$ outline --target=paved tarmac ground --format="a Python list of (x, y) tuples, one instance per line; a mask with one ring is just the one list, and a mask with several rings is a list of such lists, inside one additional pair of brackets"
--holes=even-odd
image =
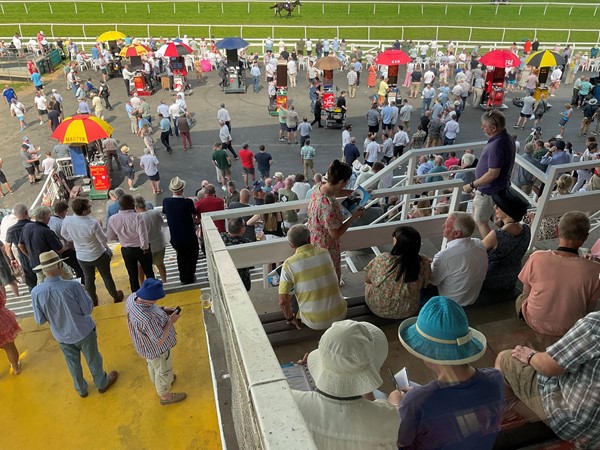
[[(204, 178), (216, 184), (216, 174), (211, 160), (212, 146), (218, 139), (218, 126), (216, 114), (220, 104), (224, 102), (232, 117), (232, 133), (234, 146), (237, 151), (246, 141), (256, 153), (260, 144), (264, 144), (275, 160), (271, 172), (281, 171), (286, 175), (302, 172), (298, 145), (278, 142), (278, 119), (268, 115), (266, 83), (262, 81), (261, 92), (254, 94), (251, 86), (246, 94), (224, 94), (219, 87), (216, 72), (206, 74), (204, 83), (199, 86), (194, 76), (189, 77), (194, 92), (186, 96), (188, 109), (198, 120), (191, 133), (194, 149), (183, 152), (181, 138), (171, 137), (174, 152), (168, 155), (160, 142), (160, 134), (157, 130), (156, 109), (162, 99), (170, 104), (174, 94), (161, 90), (146, 99), (151, 107), (155, 127), (156, 153), (159, 160), (163, 193), (156, 198), (145, 175), (136, 161), (136, 186), (140, 187), (139, 193), (159, 206), (164, 195), (170, 195), (167, 188), (170, 179), (176, 175), (188, 181), (187, 195), (192, 195)], [(16, 118), (11, 117), (7, 107), (1, 114), (4, 132), (0, 137), (0, 155), (4, 161), (4, 171), (17, 193), (0, 199), (2, 207), (11, 207), (17, 200), (31, 204), (40, 189), (40, 184), (29, 186), (18, 152), (23, 135), (27, 135), (35, 145), (41, 147), (41, 154), (51, 149), (57, 142), (49, 137), (50, 133), (46, 124), (40, 126), (33, 102), (33, 87), (19, 92), (20, 99), (28, 108), (26, 119), (29, 125), (24, 132), (20, 132)], [(122, 144), (127, 144), (131, 149), (130, 154), (138, 158), (142, 155), (143, 145), (142, 139), (131, 134), (129, 123), (125, 110), (125, 90), (122, 78), (109, 79), (113, 111), (105, 111), (105, 119), (115, 128), (114, 137)], [(332, 160), (341, 156), (341, 129), (316, 128), (311, 135), (311, 141), (316, 150), (315, 169), (324, 173)], [(353, 133), (360, 145), (366, 136), (367, 128), (364, 116), (370, 105), (373, 91), (361, 83), (355, 99), (348, 99), (348, 122), (354, 125)], [(461, 132), (455, 143), (486, 140), (479, 126), (482, 109), (470, 107), (470, 102), (460, 119)], [(559, 133), (558, 123), (561, 107), (570, 100), (572, 87), (562, 85), (557, 96), (549, 99), (553, 107), (544, 117), (544, 139)], [(309, 105), (306, 71), (300, 70), (298, 87), (288, 89), (288, 95), (300, 116), (305, 115), (312, 121)], [(65, 116), (76, 112), (77, 103), (72, 92), (67, 90), (60, 68), (51, 76), (44, 76), (47, 96), (54, 87), (62, 94), (65, 101)], [(505, 110), (509, 132), (515, 132), (522, 143), (530, 132), (529, 128), (514, 131), (511, 126), (516, 122), (520, 109), (512, 105), (512, 97), (523, 95), (520, 91), (507, 95), (505, 103), (509, 108)], [(585, 138), (576, 136), (582, 113), (576, 109), (565, 134), (565, 140), (572, 141), (575, 151), (583, 151)], [(335, 89), (340, 91), (347, 89), (346, 72), (336, 71), (334, 75)], [(420, 99), (410, 99), (415, 111), (412, 116), (413, 132), (418, 124), (421, 105)], [(243, 187), (240, 160), (233, 162), (233, 180)], [(112, 187), (127, 186), (123, 172), (114, 171)], [(81, 74), (82, 78), (92, 77), (94, 85), (98, 85), (101, 73), (88, 70)], [(99, 216), (104, 208), (104, 202), (96, 200), (94, 210)], [(403, 88), (400, 95), (407, 96), (407, 90)], [(404, 77), (401, 68), (400, 79)]]

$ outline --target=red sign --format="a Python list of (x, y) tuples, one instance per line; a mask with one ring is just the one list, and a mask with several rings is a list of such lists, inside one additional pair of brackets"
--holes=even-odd
[(322, 109), (326, 110), (330, 110), (334, 108), (335, 106), (334, 92), (324, 92), (322, 96)]
[(91, 175), (94, 188), (98, 191), (105, 191), (109, 190), (111, 186), (111, 181), (107, 169), (106, 165), (96, 165), (94, 166), (90, 166), (90, 175)]

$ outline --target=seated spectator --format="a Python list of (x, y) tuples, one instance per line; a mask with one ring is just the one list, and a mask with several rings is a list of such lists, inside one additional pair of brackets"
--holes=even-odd
[(493, 200), (496, 208), (495, 212), (496, 216), (504, 224), (501, 228), (491, 231), (482, 241), (488, 253), (488, 268), (486, 277), (482, 289), (493, 291), (514, 289), (521, 267), (521, 261), (529, 245), (531, 235), (529, 225), (520, 223), (529, 205), (520, 195), (511, 188), (493, 194)]
[(294, 398), (317, 447), (324, 449), (339, 449), (356, 450), (369, 448), (388, 449), (396, 449), (399, 416), (394, 407), (384, 400), (371, 401), (365, 397), (382, 384), (382, 379), (379, 373), (381, 365), (387, 356), (387, 342), (381, 331), (375, 335), (373, 331), (376, 327), (366, 323), (344, 320), (333, 324), (321, 337), (318, 349), (311, 352), (308, 357), (307, 365), (318, 389), (312, 392), (292, 391)]
[(438, 287), (438, 291), (440, 295), (451, 298), (463, 306), (471, 305), (477, 300), (487, 271), (488, 263), (487, 253), (481, 241), (471, 237), (476, 227), (474, 220), (468, 213), (460, 212), (453, 212), (447, 218), (443, 227), (443, 234), (448, 242), (447, 247), (436, 254), (432, 262), (432, 284)]
[[(557, 434), (560, 439), (567, 441), (582, 449), (600, 448), (600, 428), (598, 424), (600, 406), (598, 386), (600, 382), (600, 356), (598, 350), (598, 342), (600, 338), (600, 312), (593, 312), (578, 321), (562, 338), (542, 352), (537, 352), (527, 347), (518, 346), (513, 350), (501, 351), (496, 360), (496, 367), (501, 371), (508, 386), (522, 403)], [(521, 404), (516, 404), (513, 409), (517, 411)]]
[[(275, 212), (260, 214), (256, 214), (247, 220), (247, 225), (254, 225), (260, 221), (262, 221), (264, 236), (284, 237), (285, 235), (283, 231), (283, 214), (279, 211)], [(270, 192), (265, 194), (264, 199), (264, 204), (266, 205), (276, 203), (276, 195)]]
[(419, 199), (408, 214), (408, 218), (412, 219), (416, 218), (427, 217), (432, 215), (431, 205), (431, 201), (428, 199)]
[[(346, 314), (347, 305), (341, 294), (335, 269), (328, 251), (310, 244), (310, 231), (305, 225), (297, 224), (290, 228), (287, 236), (290, 246), (295, 250), (295, 254), (284, 261), (281, 271), (279, 290), (279, 304), (287, 322), (294, 325), (299, 329), (298, 318), (311, 329), (322, 330), (329, 328), (336, 321), (343, 320)], [(296, 301), (293, 301), (291, 293), (293, 288)]]
[[(244, 237), (246, 227), (242, 218), (230, 218), (227, 222), (227, 227), (228, 231), (220, 234), (226, 246), (230, 246), (248, 243), (252, 242), (252, 241)], [(247, 291), (251, 289), (250, 268), (239, 268), (237, 271)]]
[(501, 372), (492, 368), (476, 369), (470, 364), (483, 356), (486, 350), (486, 340), (484, 335), (470, 327), (463, 309), (454, 301), (446, 297), (433, 297), (423, 308), (418, 316), (403, 321), (399, 328), (399, 338), (402, 345), (413, 355), (424, 361), (427, 366), (435, 372), (437, 379), (425, 385), (412, 387), (406, 394), (393, 390), (388, 400), (400, 410), (400, 426), (398, 436), (398, 447), (414, 449), (492, 449), (501, 424), (504, 405), (504, 388)]
[(373, 313), (383, 318), (396, 319), (409, 317), (417, 313), (419, 306), (421, 289), (428, 286), (431, 280), (431, 269), (429, 259), (419, 254), (421, 246), (421, 236), (417, 230), (409, 226), (398, 226), (393, 233), (393, 247), (391, 252), (382, 253), (370, 262), (365, 269), (365, 301)]
[(451, 167), (459, 165), (461, 161), (456, 157), (456, 152), (449, 152), (449, 156), (447, 160), (444, 162), (445, 168), (446, 166), (447, 170), (451, 170)]
[[(430, 175), (435, 173), (439, 173), (446, 172), (447, 168), (443, 165), (444, 161), (443, 156), (437, 155), (434, 160), (434, 164), (428, 173)], [(426, 177), (426, 183), (443, 181), (445, 178), (439, 175), (431, 176)]]
[(588, 238), (590, 227), (590, 221), (586, 214), (578, 211), (571, 211), (563, 215), (558, 225), (559, 247), (555, 250), (540, 250), (532, 253), (518, 276), (523, 284), (523, 293), (517, 298), (516, 305), (517, 314), (523, 317), (529, 326), (540, 333), (552, 336), (562, 336), (580, 319), (595, 309), (596, 302), (600, 297), (600, 264), (579, 256), (579, 249)]

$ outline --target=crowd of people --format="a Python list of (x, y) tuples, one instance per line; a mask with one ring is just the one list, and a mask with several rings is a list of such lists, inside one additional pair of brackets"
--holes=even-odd
[[(315, 119), (312, 123), (292, 105), (279, 109), (277, 139), (298, 146), (299, 165), (295, 175), (285, 176), (264, 143), (254, 150), (245, 142), (237, 152), (233, 146), (232, 117), (223, 102), (217, 112), (218, 136), (211, 155), (217, 186), (206, 179), (186, 193), (187, 182), (179, 176), (171, 177), (161, 213), (142, 196), (131, 196), (122, 188), (113, 190), (104, 223), (92, 217), (91, 200), (82, 197), (32, 209), (18, 202), (0, 224), (0, 237), (6, 258), (0, 258), (0, 281), (18, 295), (17, 278), (22, 278), (31, 292), (36, 323), (48, 323), (65, 356), (77, 393), (84, 399), (89, 391), (81, 369), (80, 352), (85, 356), (96, 387), (103, 394), (117, 381), (118, 371), (105, 372), (90, 311), (99, 303), (95, 285), (96, 268), (114, 303), (125, 301), (131, 338), (137, 353), (145, 360), (162, 405), (184, 401), (185, 394), (170, 391), (174, 377), (170, 351), (177, 342), (173, 326), (181, 312), (154, 303), (165, 296), (163, 284), (167, 282), (162, 218), (166, 219), (182, 285), (194, 284), (200, 251), (206, 252), (201, 226), (202, 213), (245, 207), (241, 217), (215, 223), (226, 245), (239, 245), (265, 239), (286, 238), (294, 252), (272, 276), (284, 320), (292, 327), (326, 330), (317, 349), (308, 356), (307, 364), (318, 390), (293, 394), (316, 443), (329, 448), (354, 448), (376, 445), (386, 448), (491, 448), (507, 408), (516, 406), (505, 398), (505, 386), (560, 437), (592, 448), (600, 443), (596, 428), (598, 355), (594, 345), (600, 332), (596, 302), (600, 297), (600, 242), (585, 257), (579, 253), (590, 233), (588, 214), (572, 211), (548, 224), (549, 238), (559, 237), (558, 248), (535, 252), (521, 265), (531, 238), (529, 203), (511, 186), (511, 180), (524, 193), (568, 195), (600, 189), (599, 169), (564, 175), (555, 186), (547, 186), (513, 163), (517, 153), (543, 171), (557, 164), (598, 159), (597, 139), (587, 136), (585, 150), (580, 152), (563, 138), (574, 109), (570, 104), (561, 113), (561, 135), (543, 140), (541, 126), (547, 99), (532, 101), (528, 94), (515, 129), (523, 129), (533, 114), (536, 128), (523, 144), (508, 132), (505, 114), (493, 109), (481, 116), (481, 129), (489, 140), (480, 155), (443, 150), (460, 136), (460, 117), (473, 94), (472, 107), (481, 100), (484, 71), (477, 62), (478, 51), (458, 52), (449, 44), (438, 65), (426, 63), (440, 48), (434, 43), (406, 48), (413, 58), (402, 87), (409, 88), (409, 98), (422, 97), (419, 121), (409, 100), (389, 100), (388, 74), (372, 63), (364, 69), (360, 49), (351, 49), (347, 79), (349, 98), (354, 98), (363, 68), (369, 75), (363, 82), (373, 90), (365, 116), (367, 135), (360, 149), (352, 124), (346, 124), (341, 135), (341, 160), (335, 159), (322, 174), (314, 161), (319, 149), (311, 137), (314, 123), (321, 125), (322, 74), (309, 62), (306, 71), (308, 93)], [(340, 239), (351, 226), (385, 214), (388, 220), (397, 220), (398, 198), (391, 196), (368, 208), (344, 211), (337, 198), (345, 197), (409, 149), (438, 147), (438, 153), (422, 156), (412, 176), (423, 188), (408, 216), (412, 218), (448, 213), (442, 232), (448, 244), (431, 259), (421, 254), (421, 235), (407, 222), (393, 231), (391, 251), (378, 254), (365, 268), (365, 302), (375, 315), (388, 319), (403, 319), (399, 331), (400, 344), (434, 371), (436, 379), (427, 385), (392, 392), (386, 400), (373, 400), (373, 392), (382, 385), (380, 370), (387, 357), (388, 343), (380, 330), (368, 324), (345, 320), (348, 306), (339, 288), (344, 287)], [(542, 353), (522, 346), (499, 354), (495, 368), (475, 369), (471, 364), (486, 352), (486, 337), (469, 327), (464, 308), (478, 304), (482, 292), (513, 292), (519, 280), (524, 287), (515, 304), (516, 314), (535, 332), (551, 337), (555, 343)], [(125, 113), (145, 152), (138, 164), (151, 181), (153, 194), (162, 193), (149, 104), (128, 89)], [(183, 92), (157, 108), (161, 144), (171, 153), (170, 136), (181, 136), (183, 152), (193, 148), (190, 130), (194, 122)], [(74, 62), (65, 73), (66, 84), (76, 97), (77, 112), (101, 117), (111, 94), (104, 78), (97, 89), (77, 79), (78, 51), (69, 48)], [(62, 143), (41, 162), (38, 149), (25, 136), (20, 152), (31, 185), (54, 167), (55, 159), (69, 155)], [(20, 330), (14, 316), (4, 307), (6, 292), (0, 288), (0, 342), (16, 375), (22, 370), (14, 340)], [(129, 190), (135, 192), (135, 159), (128, 148), (109, 136), (99, 149), (113, 170), (113, 160), (125, 174)], [(32, 70), (36, 103), (41, 126), (47, 114), (50, 131), (64, 114), (64, 100), (55, 88), (47, 101), (42, 81)], [(434, 202), (426, 184), (453, 178), (463, 181), (460, 211), (449, 211), (450, 192)], [(572, 104), (583, 108), (581, 135), (598, 116), (595, 99), (589, 97), (589, 81), (582, 77)], [(128, 275), (130, 295), (118, 290), (111, 275), (111, 242), (118, 242)], [(277, 53), (287, 62), (292, 87), (298, 82), (289, 62), (313, 53), (313, 41), (301, 40), (290, 53), (283, 44)], [(283, 203), (307, 199), (308, 206), (260, 214), (253, 213), (252, 205)], [(24, 131), (26, 109), (8, 85), (2, 94)], [(346, 52), (345, 41), (319, 41), (314, 49), (317, 57)], [(507, 75), (507, 85), (525, 80), (524, 89), (532, 91), (526, 67)], [(269, 67), (275, 43), (266, 40), (265, 82), (274, 83), (274, 71)], [(256, 93), (261, 81), (258, 55), (249, 58)], [(215, 42), (190, 40), (193, 50), (204, 56)], [(251, 291), (250, 268), (237, 269), (246, 290)], [(238, 189), (232, 168), (240, 159), (242, 188)], [(392, 187), (391, 176), (381, 178), (376, 188)], [(345, 92), (340, 93), (337, 106), (346, 109)], [(12, 192), (5, 178), (1, 182)]]

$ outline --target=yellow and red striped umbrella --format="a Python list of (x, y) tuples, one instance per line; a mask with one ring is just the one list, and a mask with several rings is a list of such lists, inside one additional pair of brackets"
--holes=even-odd
[(77, 115), (67, 118), (61, 122), (51, 136), (53, 139), (57, 139), (60, 143), (68, 144), (75, 143), (81, 144), (88, 143), (101, 139), (109, 137), (113, 132), (114, 128), (106, 122), (98, 117), (87, 115)]
[(152, 50), (148, 46), (141, 44), (137, 43), (135, 44), (131, 44), (123, 47), (119, 53), (119, 56), (124, 57), (141, 56), (147, 54)]

